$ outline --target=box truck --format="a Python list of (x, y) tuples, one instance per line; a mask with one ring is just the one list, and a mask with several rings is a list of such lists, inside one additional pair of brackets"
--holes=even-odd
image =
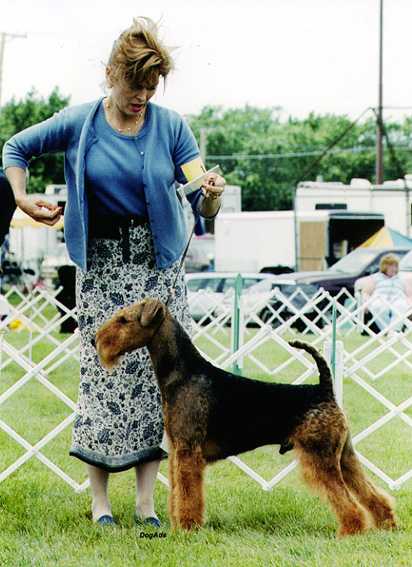
[(215, 271), (271, 272), (277, 274), (296, 270), (305, 271), (325, 269), (363, 242), (384, 225), (384, 215), (379, 213), (319, 210), (306, 212), (280, 211), (221, 213), (215, 218)]

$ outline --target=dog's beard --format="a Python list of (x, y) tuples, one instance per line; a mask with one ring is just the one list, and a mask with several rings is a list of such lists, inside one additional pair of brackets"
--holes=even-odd
[(98, 344), (97, 344), (96, 348), (99, 359), (102, 366), (107, 370), (112, 370), (119, 365), (121, 357), (125, 353), (119, 352), (114, 355), (113, 351), (107, 352), (108, 349), (105, 349)]
[(123, 356), (128, 353), (133, 352), (146, 345), (133, 344), (125, 345), (123, 344), (121, 349), (114, 351), (112, 342), (109, 346), (97, 342), (96, 349), (101, 365), (108, 370), (112, 370), (119, 365)]

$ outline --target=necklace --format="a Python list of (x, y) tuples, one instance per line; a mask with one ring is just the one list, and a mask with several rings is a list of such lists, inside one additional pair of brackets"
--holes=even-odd
[(126, 133), (130, 134), (133, 133), (137, 133), (138, 127), (142, 124), (144, 120), (144, 116), (142, 112), (139, 113), (132, 126), (126, 126), (122, 128), (118, 127), (113, 122), (113, 116), (111, 111), (112, 105), (110, 99), (105, 100), (105, 107), (108, 112), (111, 116), (111, 125), (120, 133)]

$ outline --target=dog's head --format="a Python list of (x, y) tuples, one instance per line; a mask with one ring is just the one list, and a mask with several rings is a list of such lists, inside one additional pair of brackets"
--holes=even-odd
[(103, 366), (108, 369), (112, 368), (119, 362), (119, 358), (124, 354), (145, 346), (151, 341), (154, 335), (159, 328), (166, 316), (166, 308), (163, 303), (156, 299), (146, 299), (140, 302), (124, 308), (116, 312), (111, 319), (105, 322), (97, 331), (95, 340), (95, 344), (98, 355)]

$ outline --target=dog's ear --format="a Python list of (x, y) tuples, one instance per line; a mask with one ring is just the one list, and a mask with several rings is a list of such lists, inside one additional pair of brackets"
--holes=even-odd
[(143, 307), (140, 318), (140, 323), (142, 327), (145, 327), (160, 324), (165, 317), (166, 311), (165, 307), (159, 300), (153, 299), (144, 302)]

